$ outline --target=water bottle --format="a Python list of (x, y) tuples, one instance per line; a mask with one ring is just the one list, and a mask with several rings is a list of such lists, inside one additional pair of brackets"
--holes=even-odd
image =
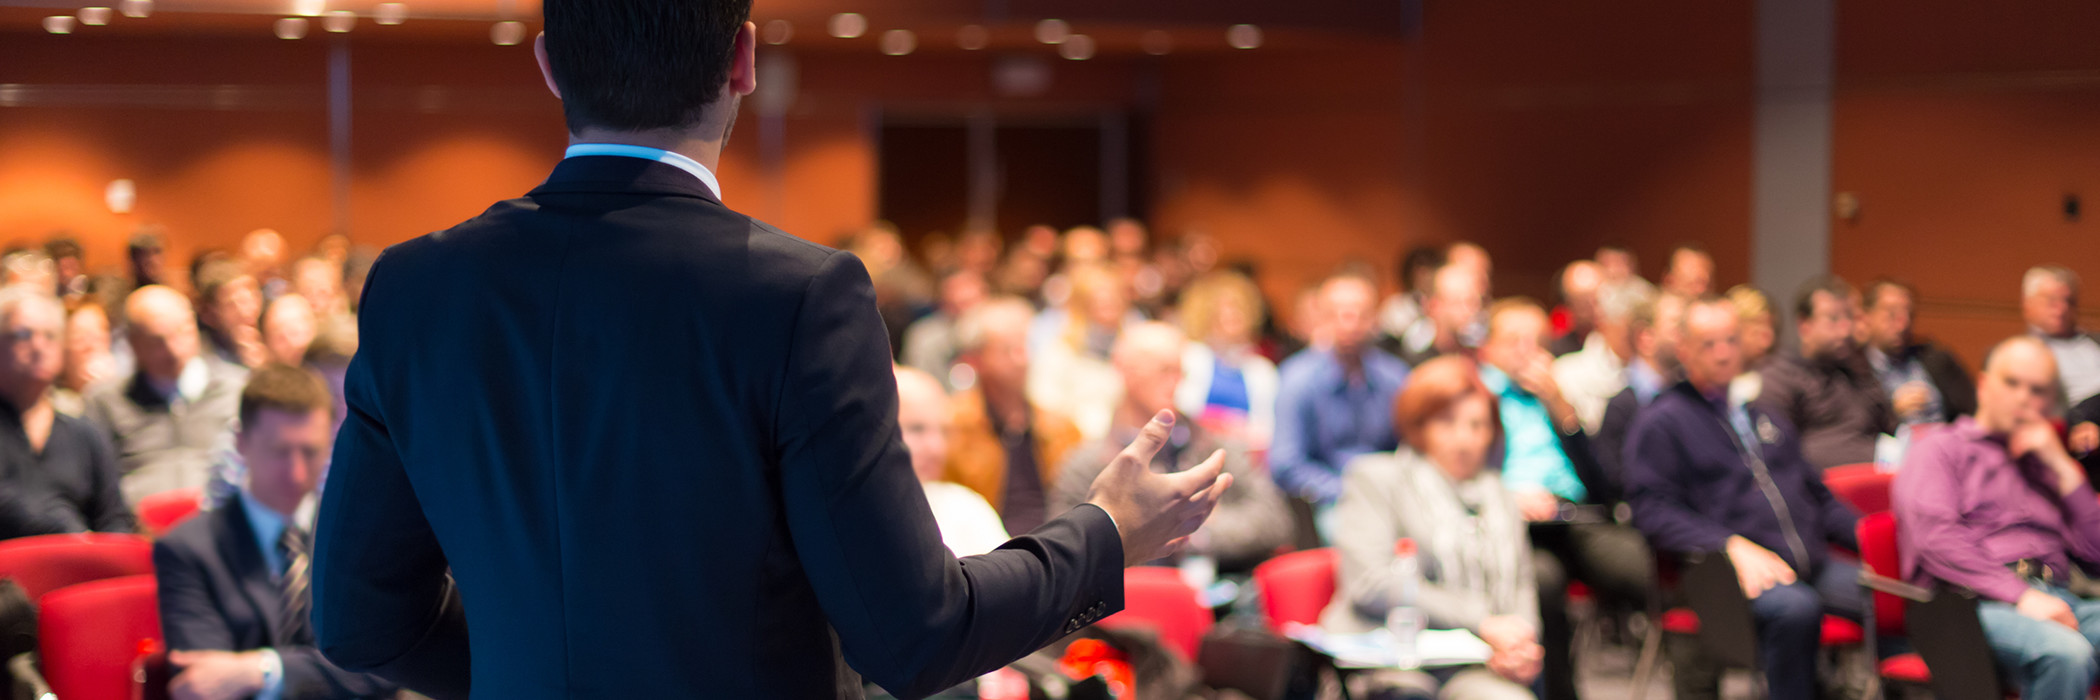
[(1417, 642), (1424, 625), (1424, 619), (1418, 605), (1420, 573), (1413, 539), (1402, 538), (1396, 544), (1389, 574), (1393, 584), (1389, 590), (1390, 604), (1386, 618), (1386, 628), (1392, 636), (1397, 667), (1405, 669), (1418, 668), (1421, 662)]

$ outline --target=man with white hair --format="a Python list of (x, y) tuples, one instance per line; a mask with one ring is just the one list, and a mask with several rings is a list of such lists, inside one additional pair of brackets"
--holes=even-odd
[(1028, 329), (1035, 312), (1027, 302), (1011, 296), (987, 300), (959, 319), (956, 331), (961, 363), (967, 381), (952, 401), (954, 424), (945, 479), (970, 487), (994, 506), (1008, 532), (1031, 532), (1049, 516), (1047, 492), (1056, 482), (1057, 471), (1066, 453), (1082, 441), (1080, 430), (1069, 417), (1033, 404), (1025, 390), (1031, 359), (1028, 347)]
[(1564, 396), (1573, 407), (1586, 432), (1594, 435), (1599, 431), (1608, 403), (1627, 386), (1627, 365), (1635, 356), (1629, 325), (1636, 309), (1650, 302), (1652, 295), (1646, 288), (1630, 285), (1603, 287), (1593, 293), (1595, 331), (1588, 334), (1580, 351), (1557, 356), (1552, 365), (1552, 373)]
[(129, 532), (135, 529), (133, 517), (120, 496), (116, 459), (110, 446), (90, 423), (57, 412), (51, 399), (64, 357), (61, 340), (66, 314), (57, 299), (44, 290), (23, 286), (0, 289), (0, 539), (34, 535), (90, 531)]
[[(1254, 469), (1245, 446), (1210, 434), (1185, 415), (1176, 421), (1170, 437), (1150, 465), (1155, 472), (1176, 473), (1196, 466), (1217, 452), (1224, 452), (1224, 470), (1234, 476), (1235, 488), (1221, 499), (1212, 517), (1191, 541), (1191, 552), (1212, 556), (1225, 571), (1246, 571), (1267, 558), (1292, 535), (1291, 515), (1281, 493), (1267, 476)], [(1175, 391), (1183, 376), (1182, 359), (1187, 340), (1180, 329), (1166, 323), (1146, 322), (1125, 330), (1112, 350), (1111, 360), (1125, 387), (1106, 438), (1088, 442), (1067, 456), (1052, 498), (1053, 510), (1062, 510), (1084, 502), (1094, 479), (1102, 470), (1105, 458), (1122, 450), (1115, 442), (1133, 437), (1159, 412), (1174, 409)]]
[(2041, 265), (2028, 270), (2022, 282), (2022, 312), (2031, 334), (2041, 339), (2054, 355), (2059, 369), (2060, 385), (2069, 404), (2075, 405), (2100, 393), (2100, 337), (2081, 328), (2078, 322), (2079, 275), (2068, 268), (2054, 265)]
[(135, 291), (126, 299), (127, 335), (136, 359), (136, 373), (91, 389), (87, 401), (86, 417), (102, 429), (114, 443), (124, 474), (122, 487), (126, 501), (134, 504), (148, 495), (184, 488), (203, 488), (211, 474), (215, 451), (228, 445), (247, 371), (201, 354), (199, 331), (189, 298), (167, 287), (151, 284)]

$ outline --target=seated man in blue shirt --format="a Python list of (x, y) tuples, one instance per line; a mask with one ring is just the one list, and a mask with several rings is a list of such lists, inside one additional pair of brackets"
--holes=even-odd
[(1605, 520), (1576, 517), (1575, 505), (1611, 505), (1599, 499), (1610, 490), (1590, 487), (1599, 471), (1577, 413), (1556, 384), (1551, 371), (1550, 322), (1544, 309), (1530, 300), (1518, 298), (1495, 303), (1488, 312), (1487, 335), (1480, 349), (1482, 383), (1497, 395), (1504, 436), (1501, 478), (1531, 528), (1541, 606), (1541, 642), (1547, 651), (1542, 679), (1547, 699), (1575, 698), (1571, 627), (1566, 616), (1567, 583), (1579, 579), (1613, 602), (1643, 609), (1654, 574), (1652, 556), (1640, 534), (1629, 527)]
[(333, 399), (322, 379), (308, 370), (277, 364), (255, 370), (240, 397), (236, 447), (248, 469), (237, 496), (212, 511), (190, 519), (154, 544), (161, 616), (171, 664), (180, 670), (169, 685), (173, 697), (207, 699), (314, 700), (393, 696), (396, 687), (374, 676), (345, 672), (324, 659), (314, 645), (310, 611), (309, 573), (311, 508), (306, 507), (329, 457), (333, 430)]
[(1342, 466), (1358, 455), (1395, 450), (1399, 441), (1393, 430), (1392, 405), (1408, 374), (1408, 365), (1372, 344), (1378, 295), (1372, 281), (1357, 275), (1339, 275), (1324, 282), (1319, 295), (1320, 327), (1326, 339), (1284, 361), (1280, 371), (1276, 425), (1269, 457), (1273, 478), (1286, 492), (1310, 502), (1318, 513), (1326, 513), (1340, 495)]

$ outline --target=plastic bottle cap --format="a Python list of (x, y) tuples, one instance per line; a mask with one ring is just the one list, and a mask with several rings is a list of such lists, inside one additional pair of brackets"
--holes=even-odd
[(1401, 538), (1396, 542), (1394, 550), (1396, 556), (1412, 556), (1416, 554), (1416, 543), (1410, 538)]

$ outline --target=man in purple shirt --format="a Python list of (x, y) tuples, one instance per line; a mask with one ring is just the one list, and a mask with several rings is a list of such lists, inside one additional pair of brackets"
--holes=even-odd
[(1905, 577), (1922, 585), (1938, 581), (1975, 591), (1983, 600), (1978, 610), (1984, 631), (2001, 668), (2019, 681), (2028, 700), (2074, 700), (2085, 697), (2100, 671), (2094, 648), (2100, 641), (2100, 601), (2079, 598), (2064, 588), (2072, 563), (2089, 568), (2100, 561), (2100, 502), (2082, 469), (2062, 444), (2046, 412), (2059, 392), (2056, 363), (2049, 349), (2036, 338), (2021, 336), (2004, 341), (1989, 354), (1979, 386), (1977, 413), (1925, 438), (1912, 448), (1893, 486), (1892, 501), (1904, 550), (1901, 564)]

